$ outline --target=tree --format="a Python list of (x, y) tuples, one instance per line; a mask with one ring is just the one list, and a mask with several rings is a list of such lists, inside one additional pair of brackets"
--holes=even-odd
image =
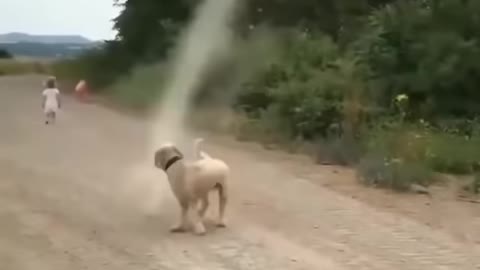
[(118, 31), (117, 39), (123, 48), (129, 55), (137, 60), (145, 60), (145, 58), (161, 58), (166, 56), (166, 54), (171, 47), (179, 29), (183, 27), (190, 18), (194, 7), (192, 1), (182, 0), (127, 0), (122, 3), (116, 3), (124, 8), (119, 16), (114, 19), (114, 29)]
[(374, 12), (370, 18), (370, 24), (361, 41), (367, 41), (362, 45), (361, 56), (371, 68), (372, 76), (380, 86), (377, 90), (381, 105), (388, 107), (391, 103), (392, 98), (400, 94), (409, 95), (411, 116), (431, 119), (447, 117), (474, 117), (480, 113), (477, 105), (480, 101), (480, 95), (478, 90), (480, 71), (480, 24), (476, 18), (480, 12), (480, 4), (476, 1), (449, 0), (437, 1), (413, 1), (399, 0), (384, 9)]
[(0, 59), (9, 59), (13, 58), (13, 55), (8, 52), (7, 50), (0, 48)]
[[(353, 34), (354, 30), (347, 30), (359, 25), (357, 19), (369, 13), (371, 9), (377, 8), (394, 0), (358, 0), (354, 1), (348, 0), (298, 0), (294, 1), (278, 0), (244, 0), (241, 12), (237, 14), (236, 27), (246, 33), (252, 26), (267, 24), (275, 28), (300, 28), (308, 32), (324, 32), (336, 40), (341, 32)], [(202, 1), (198, 0), (126, 0), (122, 2), (116, 0), (116, 4), (124, 8), (118, 17), (114, 19), (114, 27), (118, 32), (117, 40), (122, 44), (126, 53), (135, 59), (135, 61), (154, 60), (165, 57), (168, 51), (172, 47), (179, 32), (192, 17), (195, 7)]]

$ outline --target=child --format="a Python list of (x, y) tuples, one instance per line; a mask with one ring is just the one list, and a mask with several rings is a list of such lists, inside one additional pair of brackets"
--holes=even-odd
[(56, 115), (61, 106), (60, 97), (60, 91), (56, 87), (56, 80), (54, 77), (50, 77), (46, 83), (46, 89), (42, 93), (43, 99), (42, 103), (42, 107), (46, 116), (45, 124), (54, 123), (56, 119)]

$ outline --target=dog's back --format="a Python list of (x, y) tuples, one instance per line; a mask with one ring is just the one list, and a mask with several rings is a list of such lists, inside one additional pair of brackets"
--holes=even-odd
[(198, 183), (194, 184), (203, 191), (211, 190), (212, 189), (221, 187), (222, 189), (226, 187), (228, 177), (230, 170), (227, 164), (221, 160), (212, 157), (206, 153), (200, 150), (200, 144), (205, 140), (202, 138), (197, 138), (194, 142), (194, 150), (197, 160), (193, 162), (192, 167), (192, 171), (195, 175), (194, 179)]
[(222, 179), (227, 177), (229, 173), (229, 168), (226, 164), (226, 163), (218, 159), (208, 158), (206, 159), (202, 159), (198, 160), (193, 164), (195, 168), (195, 172), (197, 176), (201, 178), (218, 179)]

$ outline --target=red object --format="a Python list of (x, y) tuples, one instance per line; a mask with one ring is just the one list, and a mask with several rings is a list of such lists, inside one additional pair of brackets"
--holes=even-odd
[(89, 101), (90, 93), (87, 84), (85, 80), (80, 80), (77, 84), (75, 88), (75, 95), (78, 100), (82, 102), (86, 102)]

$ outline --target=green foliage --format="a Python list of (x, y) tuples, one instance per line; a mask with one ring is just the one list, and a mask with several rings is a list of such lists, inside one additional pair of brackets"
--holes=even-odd
[(331, 164), (336, 165), (349, 166), (357, 164), (364, 153), (363, 145), (362, 145), (356, 141), (349, 139), (345, 137), (339, 138), (334, 138), (326, 140), (321, 140), (316, 143), (316, 150), (315, 154), (316, 160), (319, 164), (323, 164), (327, 165)]
[(369, 22), (366, 28), (366, 35), (356, 42), (356, 51), (371, 68), (371, 76), (381, 86), (377, 89), (380, 103), (384, 106), (388, 106), (393, 97), (399, 94), (407, 94), (411, 101), (411, 117), (419, 117), (432, 120), (445, 116), (466, 117), (473, 117), (479, 114), (478, 104), (480, 97), (477, 90), (479, 83), (480, 61), (479, 33), (480, 25), (475, 18), (480, 11), (480, 5), (475, 1), (446, 0), (442, 1), (403, 1), (399, 0), (383, 9), (375, 11), (369, 18)]
[(358, 166), (358, 174), (360, 181), (366, 185), (375, 187), (392, 189), (398, 191), (410, 191), (413, 184), (418, 184), (424, 186), (430, 185), (434, 180), (432, 171), (426, 166), (424, 164), (411, 162), (405, 162), (401, 160), (383, 158), (381, 155), (366, 155), (360, 162)]
[(156, 103), (162, 92), (163, 86), (163, 82), (162, 74), (164, 74), (162, 65), (150, 65), (148, 66), (138, 67), (127, 75), (121, 78), (108, 88), (106, 90), (106, 94), (121, 105), (129, 107), (136, 110), (143, 110), (150, 107)]
[(427, 159), (427, 161), (432, 168), (438, 171), (459, 174), (469, 174), (480, 170), (480, 154), (478, 150), (480, 146), (480, 138), (477, 137), (470, 139), (464, 137), (440, 133), (436, 133), (431, 135), (429, 143), (430, 153)]
[(93, 49), (83, 53), (80, 57), (73, 59), (65, 60), (55, 63), (53, 68), (54, 72), (57, 76), (77, 81), (85, 78), (93, 89), (103, 89), (115, 82), (115, 80), (121, 76), (126, 75), (130, 69), (131, 61), (126, 55), (118, 41), (107, 41), (99, 48)]
[(471, 195), (476, 195), (480, 194), (480, 173), (476, 173), (469, 179), (467, 179), (467, 181), (463, 183), (462, 188), (463, 190)]
[(13, 58), (13, 55), (8, 51), (4, 49), (0, 48), (0, 59), (9, 59)]
[(479, 194), (480, 192), (480, 173), (476, 173), (472, 182), (471, 189), (474, 194)]
[[(314, 154), (319, 162), (351, 164), (360, 160), (359, 171), (365, 183), (405, 191), (412, 184), (428, 185), (432, 181), (431, 170), (454, 173), (473, 173), (479, 171), (480, 109), (480, 20), (480, 2), (471, 0), (356, 0), (246, 0), (241, 13), (233, 24), (238, 39), (233, 50), (236, 54), (227, 59), (215, 59), (198, 88), (196, 102), (206, 104), (215, 100), (227, 100), (242, 117), (234, 128), (240, 139), (256, 139), (265, 143), (294, 144), (299, 142), (317, 145)], [(114, 41), (107, 42), (101, 49), (92, 51), (75, 60), (57, 65), (57, 70), (77, 79), (85, 78), (99, 89), (106, 88), (108, 93), (122, 103), (145, 109), (160, 92), (155, 74), (164, 74), (163, 69), (150, 63), (164, 62), (199, 1), (189, 0), (127, 0), (120, 3), (124, 10), (114, 21), (118, 36)], [(255, 54), (252, 47), (246, 46), (263, 26), (279, 37), (275, 47)], [(253, 62), (262, 62), (245, 77), (243, 73)], [(232, 85), (241, 85), (240, 90), (236, 91)], [(263, 56), (269, 51), (276, 56)], [(148, 65), (140, 70), (134, 67)]]
[(351, 74), (345, 71), (350, 63), (341, 57), (339, 49), (331, 39), (321, 35), (311, 39), (309, 35), (300, 33), (287, 44), (284, 53), (279, 62), (273, 63), (267, 71), (246, 85), (244, 92), (240, 93), (236, 106), (244, 110), (252, 116), (259, 116), (261, 112), (267, 110), (276, 115), (277, 118), (283, 119), (285, 129), (284, 132), (291, 137), (299, 137), (310, 140), (320, 137), (326, 137), (331, 126), (342, 122), (342, 105), (344, 95), (350, 91)]
[(254, 26), (266, 23), (271, 26), (276, 28), (287, 27), (287, 28), (294, 27), (310, 32), (321, 32), (325, 33), (336, 40), (341, 36), (347, 39), (347, 35), (351, 34), (361, 20), (361, 17), (369, 13), (370, 9), (377, 8), (394, 1), (390, 0), (358, 0), (354, 1), (348, 0), (306, 0), (296, 1), (274, 0), (245, 0), (245, 11), (240, 21), (242, 27)]
[[(122, 0), (118, 0), (114, 3), (123, 8), (119, 16), (114, 19), (114, 29), (118, 31), (116, 39), (110, 42), (115, 46), (106, 46), (103, 50), (106, 58), (114, 59), (117, 61), (110, 63), (106, 60), (92, 60), (90, 56), (84, 56), (90, 59), (88, 63), (89, 68), (94, 69), (100, 65), (107, 74), (105, 79), (96, 78), (98, 72), (88, 73), (94, 77), (86, 79), (101, 82), (100, 86), (105, 86), (115, 78), (124, 74), (135, 65), (160, 61), (165, 59), (174, 45), (179, 33), (192, 18), (194, 11), (200, 0)], [(335, 40), (341, 33), (345, 36), (345, 32), (351, 28), (346, 25), (358, 25), (355, 19), (369, 13), (370, 8), (378, 7), (394, 0), (359, 0), (352, 4), (350, 0), (315, 0), (289, 1), (280, 0), (268, 1), (249, 0), (242, 2), (243, 8), (236, 21), (235, 28), (240, 30), (248, 36), (253, 34), (253, 29), (265, 24), (275, 28), (298, 28), (310, 33), (320, 31), (326, 33)], [(123, 66), (122, 70), (118, 70), (119, 66)]]
[(368, 133), (367, 148), (367, 152), (381, 153), (381, 156), (390, 159), (406, 161), (409, 163), (420, 163), (434, 171), (457, 174), (471, 174), (480, 170), (480, 154), (477, 149), (480, 149), (480, 137), (476, 136), (471, 138), (442, 132), (423, 123), (422, 125), (415, 125), (398, 123), (395, 119), (394, 122), (376, 126), (380, 128), (375, 129)]
[(135, 0), (127, 0), (120, 4), (124, 8), (118, 17), (114, 19), (114, 29), (118, 31), (117, 39), (122, 51), (129, 53), (123, 57), (138, 61), (150, 61), (165, 57), (169, 49), (174, 45), (174, 41), (179, 29), (181, 29), (192, 16), (194, 5), (194, 1), (182, 0), (165, 0), (161, 1), (153, 0), (145, 0), (141, 1)]

